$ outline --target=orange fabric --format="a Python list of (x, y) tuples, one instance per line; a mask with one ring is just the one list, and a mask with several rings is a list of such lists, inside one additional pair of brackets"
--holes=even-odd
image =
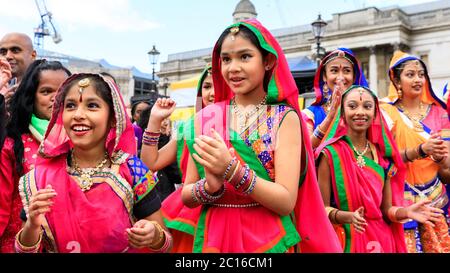
[(193, 240), (193, 236), (187, 233), (183, 232), (173, 229), (170, 230), (173, 240), (173, 246), (171, 252), (172, 253), (192, 253)]
[[(394, 123), (391, 131), (394, 137), (400, 151), (402, 151), (407, 148), (412, 149), (419, 146), (421, 143), (425, 142), (425, 138), (416, 133), (413, 129), (409, 128), (403, 121), (396, 107), (389, 104), (383, 104), (380, 106), (387, 113)], [(405, 163), (407, 166), (407, 170), (406, 181), (415, 185), (420, 185), (428, 182), (436, 176), (439, 166), (433, 162), (430, 158), (425, 158)]]

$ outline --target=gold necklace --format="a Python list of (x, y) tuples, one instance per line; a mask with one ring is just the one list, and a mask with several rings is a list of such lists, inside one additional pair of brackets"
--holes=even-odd
[(369, 141), (367, 141), (365, 147), (365, 149), (361, 152), (359, 152), (353, 145), (353, 149), (357, 155), (357, 165), (361, 168), (365, 167), (366, 164), (364, 159), (363, 156), (368, 151), (369, 147)]
[(401, 102), (398, 104), (398, 108), (410, 119), (413, 124), (413, 129), (417, 132), (424, 132), (422, 124), (420, 123), (423, 118), (424, 118), (425, 114), (426, 113), (423, 113), (424, 106), (422, 102), (419, 103), (419, 112), (415, 113), (412, 113), (405, 108)]
[(240, 132), (243, 132), (246, 127), (247, 129), (247, 125), (249, 118), (259, 111), (264, 104), (266, 103), (267, 95), (266, 95), (261, 102), (256, 105), (255, 108), (247, 112), (242, 112), (244, 111), (240, 110), (236, 103), (235, 98), (233, 98), (232, 103), (233, 110), (237, 117), (238, 117), (238, 121), (240, 128)]
[(92, 168), (80, 168), (78, 164), (74, 155), (73, 150), (71, 152), (72, 166), (79, 175), (79, 179), (77, 179), (78, 184), (83, 192), (87, 191), (92, 187), (93, 183), (93, 175), (94, 175), (100, 171), (107, 162), (108, 160), (108, 153), (106, 152), (105, 151), (104, 158), (96, 167)]

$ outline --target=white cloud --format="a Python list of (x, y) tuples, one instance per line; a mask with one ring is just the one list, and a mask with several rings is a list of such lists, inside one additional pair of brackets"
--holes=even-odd
[[(90, 28), (101, 28), (107, 31), (122, 32), (140, 32), (158, 28), (159, 24), (147, 18), (137, 10), (133, 9), (130, 4), (130, 0), (79, 0), (75, 1), (57, 0), (46, 0), (47, 9), (53, 14), (53, 20), (60, 28), (64, 27), (70, 30)], [(4, 18), (9, 17), (24, 20), (31, 20), (39, 22), (39, 14), (34, 0), (0, 0), (0, 16)]]
[(30, 20), (34, 18), (38, 21), (39, 17), (38, 12), (34, 1), (28, 0), (17, 0), (13, 1), (7, 0), (0, 0), (0, 15), (3, 21), (4, 20), (12, 19), (8, 17), (17, 18), (23, 20)]

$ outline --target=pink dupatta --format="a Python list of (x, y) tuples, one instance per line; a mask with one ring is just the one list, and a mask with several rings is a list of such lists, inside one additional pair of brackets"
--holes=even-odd
[[(356, 166), (355, 157), (351, 148), (343, 139), (347, 134), (348, 129), (344, 119), (341, 115), (341, 111), (337, 111), (332, 124), (327, 131), (323, 141), (316, 150), (316, 158), (322, 152), (326, 152), (331, 163), (330, 165), (335, 199), (340, 209), (354, 211), (363, 205), (368, 218), (382, 220), (382, 214), (378, 206), (381, 202), (383, 188), (376, 184), (380, 181), (380, 177), (375, 168), (370, 168), (366, 166), (364, 170)], [(390, 160), (395, 167), (396, 171), (390, 179), (393, 206), (404, 206), (403, 194), (406, 169), (394, 140), (379, 109), (378, 98), (365, 86), (352, 86), (344, 92), (343, 96), (355, 88), (363, 88), (372, 94), (375, 100), (376, 109), (374, 119), (367, 133), (368, 140), (375, 145), (380, 166), (387, 168)], [(389, 227), (393, 236), (383, 235), (386, 231), (383, 226), (374, 221), (372, 225), (370, 219), (368, 228), (368, 234), (360, 235), (356, 233), (352, 227), (347, 227), (347, 235), (346, 251), (359, 252), (368, 251), (369, 237), (372, 242), (379, 242), (386, 247), (386, 251), (397, 252), (407, 252), (403, 234), (403, 226), (399, 223), (390, 223)], [(335, 157), (333, 159), (329, 147), (336, 151)], [(338, 192), (338, 186), (342, 190), (346, 192)]]

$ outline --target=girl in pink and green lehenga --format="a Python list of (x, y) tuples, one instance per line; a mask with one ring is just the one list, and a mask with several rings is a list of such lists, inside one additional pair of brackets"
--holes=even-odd
[(195, 116), (194, 125), (187, 128), (185, 136), (195, 135), (186, 139), (190, 154), (182, 196), (183, 202), (190, 207), (201, 206), (202, 210), (194, 235), (194, 252), (237, 252), (241, 253), (268, 252), (341, 252), (339, 242), (327, 218), (316, 180), (312, 150), (298, 106), (298, 92), (281, 48), (273, 36), (255, 19), (234, 24), (225, 29), (214, 47), (212, 69), (215, 92), (215, 103), (206, 107)]
[(317, 149), (319, 183), (329, 219), (335, 226), (341, 240), (345, 252), (354, 252), (358, 253), (371, 252), (406, 252), (406, 246), (404, 240), (402, 222), (410, 218), (431, 226), (438, 220), (441, 210), (427, 205), (430, 201), (423, 201), (403, 208), (403, 192), (405, 172), (405, 167), (391, 135), (380, 112), (376, 96), (368, 88), (361, 86), (353, 86), (343, 93), (341, 105), (323, 142)]

